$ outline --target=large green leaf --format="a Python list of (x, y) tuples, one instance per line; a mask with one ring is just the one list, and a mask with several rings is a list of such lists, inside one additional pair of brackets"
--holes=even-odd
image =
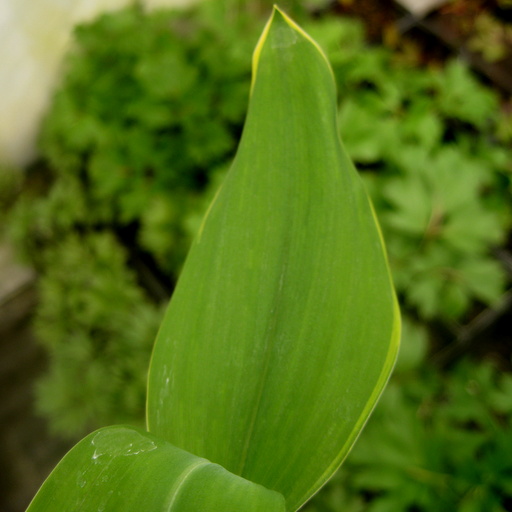
[(329, 64), (316, 43), (276, 8), (254, 53), (252, 93), (245, 127), (235, 162), (209, 210), (189, 255), (156, 342), (149, 375), (148, 424), (150, 431), (189, 452), (218, 463), (231, 472), (284, 494), (289, 512), (297, 509), (329, 478), (343, 460), (371, 412), (391, 372), (399, 344), (399, 316), (380, 233), (367, 194), (341, 144), (337, 130), (335, 84)]
[(27, 512), (199, 512), (285, 512), (283, 496), (234, 475), (217, 465), (183, 451), (143, 431), (129, 427), (119, 426), (104, 428), (89, 435), (73, 448), (59, 464), (36, 495)]

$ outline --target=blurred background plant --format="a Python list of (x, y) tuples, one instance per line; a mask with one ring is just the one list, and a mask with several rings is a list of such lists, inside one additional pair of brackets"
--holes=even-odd
[[(511, 282), (512, 168), (510, 97), (477, 77), (465, 62), (440, 49), (425, 50), (416, 38), (401, 34), (385, 23), (378, 38), (371, 23), (376, 7), (364, 21), (347, 15), (363, 6), (355, 2), (318, 2), (285, 4), (324, 48), (332, 64), (339, 89), (339, 128), (345, 146), (365, 179), (385, 235), (394, 278), (404, 314), (404, 335), (399, 365), (391, 383), (361, 439), (336, 478), (306, 508), (309, 512), (415, 510), (503, 511), (512, 509), (511, 464), (506, 455), (511, 452), (512, 384), (510, 348)], [(136, 6), (105, 15), (76, 28), (73, 47), (65, 62), (62, 79), (40, 132), (40, 159), (25, 170), (23, 185), (14, 177), (9, 183), (7, 229), (20, 254), (39, 274), (35, 332), (49, 355), (48, 369), (37, 385), (37, 407), (58, 436), (76, 437), (98, 426), (115, 423), (143, 424), (146, 370), (154, 337), (189, 245), (210, 200), (226, 172), (240, 136), (248, 100), (251, 54), (270, 2), (205, 2), (184, 11), (163, 10), (150, 13)], [(471, 42), (477, 52), (486, 44), (485, 27)], [(444, 7), (454, 12), (463, 8), (457, 0)]]
[[(418, 352), (405, 355), (403, 351), (393, 378), (353, 451), (333, 480), (304, 508), (304, 512), (354, 512), (463, 511), (482, 511), (505, 512), (512, 508), (512, 461), (510, 457), (512, 446), (512, 375), (504, 373), (491, 362), (478, 363), (463, 360), (444, 375), (425, 362)], [(404, 333), (410, 341), (425, 343), (426, 339), (415, 336), (406, 323)]]

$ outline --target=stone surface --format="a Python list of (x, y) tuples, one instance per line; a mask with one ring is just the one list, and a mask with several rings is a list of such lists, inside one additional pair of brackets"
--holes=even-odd
[(19, 264), (15, 259), (12, 248), (5, 243), (0, 246), (0, 308), (3, 303), (7, 303), (13, 295), (26, 288), (31, 286), (35, 278), (35, 272), (30, 268)]
[(45, 422), (34, 414), (34, 384), (36, 379), (45, 368), (45, 354), (34, 338), (31, 327), (32, 312), (36, 303), (35, 276), (33, 271), (14, 262), (12, 251), (7, 245), (0, 245), (0, 445), (0, 511), (5, 512), (23, 512), (38, 488), (70, 444), (51, 437), (46, 428)]

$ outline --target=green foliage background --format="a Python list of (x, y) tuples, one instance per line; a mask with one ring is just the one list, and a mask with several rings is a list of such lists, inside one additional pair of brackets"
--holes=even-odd
[[(101, 425), (116, 423), (143, 424), (146, 372), (154, 336), (193, 234), (234, 153), (245, 114), (250, 81), (250, 58), (263, 21), (242, 7), (225, 10), (219, 2), (207, 2), (193, 11), (145, 13), (135, 6), (77, 28), (74, 47), (67, 60), (63, 79), (43, 127), (41, 138), (42, 161), (27, 172), (27, 185), (9, 218), (9, 232), (22, 253), (39, 271), (40, 304), (36, 316), (36, 332), (50, 355), (50, 368), (38, 385), (38, 409), (48, 417), (55, 432), (74, 437)], [(368, 47), (362, 25), (355, 20), (329, 16), (302, 19), (303, 26), (326, 49), (339, 85), (339, 129), (345, 145), (366, 180), (384, 231), (395, 282), (406, 318), (402, 347), (397, 373), (352, 454), (335, 479), (304, 509), (310, 511), (503, 511), (512, 507), (511, 418), (512, 379), (490, 363), (464, 361), (446, 373), (426, 362), (430, 351), (453, 340), (438, 335), (453, 325), (469, 322), (480, 310), (499, 304), (511, 282), (492, 251), (506, 243), (511, 228), (512, 156), (495, 92), (481, 84), (461, 61), (452, 60), (443, 67), (421, 67), (383, 47)]]

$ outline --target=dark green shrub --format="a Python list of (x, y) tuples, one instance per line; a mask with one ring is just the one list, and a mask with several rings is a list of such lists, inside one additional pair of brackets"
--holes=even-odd
[(50, 167), (55, 181), (40, 208), (45, 211), (44, 224), (37, 215), (30, 227), (32, 238), (51, 246), (65, 231), (78, 227), (104, 227), (117, 230), (127, 226), (132, 230), (133, 242), (156, 258), (163, 271), (175, 277), (189, 241), (189, 233), (182, 220), (196, 208), (196, 202), (216, 167), (225, 165), (233, 151), (245, 113), (250, 75), (251, 29), (242, 20), (231, 29), (214, 9), (189, 12), (164, 11), (146, 15), (135, 7), (99, 18), (92, 24), (79, 27), (75, 35), (75, 45), (66, 62), (64, 80), (53, 101), (51, 110), (43, 126), (40, 145), (45, 160)]
[(37, 385), (38, 410), (51, 419), (53, 428), (58, 432), (73, 433), (94, 427), (101, 423), (114, 420), (143, 426), (146, 381), (149, 358), (155, 335), (161, 321), (162, 308), (152, 303), (137, 283), (134, 273), (127, 267), (127, 258), (124, 250), (109, 232), (84, 234), (70, 234), (61, 240), (58, 246), (49, 248), (44, 253), (45, 273), (39, 280), (39, 305), (35, 327), (36, 333), (50, 354), (50, 368)]
[(512, 462), (510, 458), (512, 447), (512, 376), (501, 372), (491, 364), (465, 361), (454, 369), (449, 375), (441, 376), (434, 368), (427, 366), (410, 374), (398, 374), (387, 388), (364, 432), (342, 469), (323, 492), (317, 496), (303, 512), (388, 512), (428, 511), (501, 512), (509, 510), (512, 503)]

